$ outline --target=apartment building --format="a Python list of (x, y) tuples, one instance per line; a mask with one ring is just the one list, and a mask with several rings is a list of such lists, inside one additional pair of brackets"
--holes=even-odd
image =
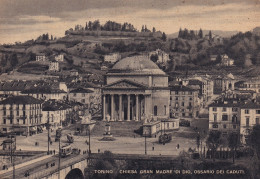
[(182, 85), (180, 86), (171, 86), (170, 89), (170, 117), (193, 118), (194, 118), (198, 117), (199, 109), (200, 107), (198, 94), (198, 90), (194, 89)]
[(43, 127), (44, 127), (44, 122), (42, 116), (42, 101), (34, 98), (30, 96), (14, 96), (6, 99), (0, 102), (0, 132), (4, 134), (16, 133), (17, 134), (30, 135), (36, 133)]

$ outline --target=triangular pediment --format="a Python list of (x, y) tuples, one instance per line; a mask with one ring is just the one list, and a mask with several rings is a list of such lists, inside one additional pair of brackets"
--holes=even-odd
[(124, 79), (124, 80), (117, 81), (113, 83), (109, 84), (103, 87), (106, 88), (111, 88), (126, 89), (126, 88), (133, 89), (138, 89), (143, 88), (141, 89), (148, 88), (145, 85), (132, 81)]

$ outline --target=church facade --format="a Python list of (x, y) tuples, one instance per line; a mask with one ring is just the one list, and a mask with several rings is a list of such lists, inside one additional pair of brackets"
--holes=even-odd
[(102, 89), (103, 99), (103, 120), (107, 120), (106, 119), (108, 115), (111, 121), (129, 121), (133, 120), (138, 121), (146, 119), (153, 119), (157, 120), (169, 118), (170, 90), (168, 86), (168, 77), (155, 63), (150, 60), (145, 56), (134, 56), (125, 58), (116, 63), (110, 71), (106, 75), (106, 83)]

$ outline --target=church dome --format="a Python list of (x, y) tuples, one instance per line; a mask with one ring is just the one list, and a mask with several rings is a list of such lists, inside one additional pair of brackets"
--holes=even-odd
[(131, 57), (127, 57), (117, 62), (113, 67), (111, 71), (111, 72), (128, 73), (147, 74), (154, 74), (165, 75), (165, 72), (164, 72), (153, 62), (147, 57), (149, 56), (133, 56)]

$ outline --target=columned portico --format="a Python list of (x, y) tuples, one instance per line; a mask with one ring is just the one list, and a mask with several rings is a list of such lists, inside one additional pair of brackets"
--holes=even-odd
[(137, 121), (142, 120), (145, 116), (145, 110), (148, 111), (146, 106), (149, 104), (145, 101), (148, 100), (149, 96), (141, 94), (104, 94), (103, 97), (103, 120), (106, 120), (106, 116), (110, 114), (110, 120), (113, 121), (125, 121), (123, 120), (129, 121), (133, 120)]

